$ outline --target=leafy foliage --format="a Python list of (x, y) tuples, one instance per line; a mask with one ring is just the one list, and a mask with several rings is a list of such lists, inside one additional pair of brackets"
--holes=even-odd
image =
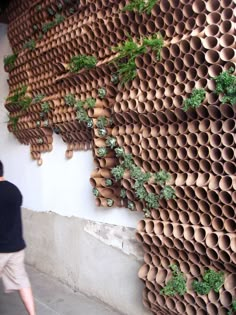
[(200, 106), (204, 100), (206, 94), (204, 89), (193, 89), (193, 91), (190, 97), (184, 100), (184, 105), (183, 110), (186, 111), (190, 108), (196, 108)]
[(110, 199), (108, 199), (106, 200), (107, 204), (108, 207), (112, 207), (114, 203), (114, 200)]
[(144, 38), (143, 40), (143, 44), (148, 47), (152, 48), (152, 50), (157, 52), (157, 60), (160, 60), (161, 58), (160, 53), (162, 48), (164, 44), (164, 40), (162, 36), (160, 34), (156, 34), (149, 38)]
[(125, 169), (120, 165), (117, 166), (112, 168), (111, 172), (115, 180), (118, 181), (122, 179), (125, 171)]
[(112, 149), (114, 149), (114, 146), (115, 148), (117, 141), (116, 143), (116, 138), (114, 137), (108, 137), (106, 141), (106, 145)]
[(92, 192), (95, 197), (98, 197), (99, 196), (99, 192), (97, 188), (93, 188)]
[(159, 205), (158, 199), (159, 201), (158, 195), (157, 195), (153, 193), (148, 193), (145, 197), (146, 204), (148, 208), (153, 209), (157, 209)]
[(124, 63), (120, 62), (121, 63), (117, 64), (118, 68), (118, 74), (120, 75), (121, 79), (121, 84), (124, 84), (128, 82), (133, 80), (136, 76), (137, 75), (137, 71), (135, 62), (134, 58), (133, 58), (128, 61), (129, 62)]
[(98, 95), (102, 100), (106, 95), (106, 89), (102, 87), (103, 88), (99, 88), (98, 91)]
[(55, 15), (54, 24), (57, 25), (63, 22), (65, 18), (64, 17), (63, 15), (57, 14)]
[(25, 96), (27, 90), (27, 86), (22, 86), (21, 88), (17, 89), (13, 95), (7, 98), (7, 101), (14, 103), (16, 103)]
[(102, 147), (98, 148), (97, 152), (99, 157), (103, 157), (107, 155), (107, 148), (105, 147)]
[(129, 200), (128, 201), (128, 207), (130, 210), (134, 210), (134, 206), (135, 206), (133, 202)]
[(17, 54), (13, 54), (11, 55), (5, 56), (4, 59), (4, 65), (9, 67), (9, 70), (12, 70), (14, 67), (14, 65), (18, 55)]
[(170, 175), (170, 174), (163, 170), (159, 171), (159, 172), (154, 174), (154, 176), (155, 182), (159, 183), (161, 185), (165, 185), (167, 181), (169, 181), (171, 176)]
[(44, 23), (42, 26), (42, 32), (45, 33), (46, 33), (55, 26), (55, 22), (53, 21), (49, 21), (51, 22)]
[(42, 111), (45, 113), (48, 113), (50, 110), (50, 106), (49, 102), (45, 102), (41, 104)]
[(108, 178), (106, 178), (105, 183), (107, 187), (109, 187), (113, 185), (113, 183), (112, 179)]
[(121, 189), (120, 193), (120, 197), (123, 199), (126, 198), (126, 193), (125, 189)]
[(166, 285), (160, 292), (162, 294), (168, 296), (173, 296), (177, 294), (182, 295), (184, 295), (185, 294), (187, 290), (186, 285), (186, 280), (183, 273), (179, 270), (178, 266), (173, 264), (169, 266), (172, 271), (172, 278), (168, 281)]
[(164, 186), (161, 192), (160, 197), (166, 199), (166, 200), (173, 199), (176, 197), (174, 189), (170, 186)]
[(88, 108), (94, 108), (96, 103), (96, 100), (93, 98), (87, 98), (85, 102), (85, 104), (86, 104)]
[(105, 137), (107, 134), (107, 130), (104, 128), (99, 128), (98, 131), (98, 135), (101, 137)]
[(101, 129), (104, 129), (108, 124), (108, 119), (104, 116), (100, 116), (97, 121), (96, 124), (97, 127)]
[(88, 69), (92, 68), (96, 66), (97, 60), (95, 57), (91, 56), (82, 55), (78, 55), (71, 58), (71, 60), (69, 64), (69, 68), (71, 72), (77, 72), (84, 68), (87, 69)]
[(10, 117), (9, 115), (9, 123), (13, 126), (13, 130), (16, 131), (17, 130), (17, 126), (19, 118), (18, 116), (14, 117)]
[(236, 313), (236, 298), (232, 303), (232, 306), (230, 311), (229, 309), (228, 315), (232, 315)]
[(44, 94), (39, 94), (35, 95), (35, 96), (32, 101), (32, 104), (35, 104), (41, 102), (42, 100), (45, 96)]
[(148, 1), (142, 0), (131, 0), (130, 3), (123, 8), (123, 11), (136, 11), (140, 13), (145, 12), (149, 14), (150, 14), (152, 9), (157, 2), (157, 0), (146, 0)]
[(220, 288), (223, 286), (224, 282), (224, 273), (222, 272), (217, 272), (211, 269), (210, 269), (206, 271), (205, 272), (203, 276), (203, 281), (193, 281), (192, 286), (195, 292), (202, 295), (207, 294), (209, 293), (212, 288), (215, 292), (219, 292)]
[(228, 69), (230, 70), (224, 71), (219, 75), (217, 77), (213, 78), (215, 80), (216, 84), (216, 86), (215, 93), (219, 95), (219, 94), (223, 94), (222, 102), (226, 103), (230, 103), (231, 105), (235, 105), (236, 103), (236, 76), (231, 74), (234, 72), (233, 68)]
[(32, 101), (31, 97), (25, 96), (25, 97), (19, 100), (18, 102), (21, 107), (22, 107), (22, 111), (23, 110), (29, 109), (28, 108), (30, 105)]
[(34, 50), (36, 46), (36, 43), (34, 39), (32, 39), (28, 40), (28, 41), (24, 43), (23, 48), (25, 49)]
[(74, 106), (76, 102), (75, 95), (71, 93), (70, 93), (66, 95), (65, 94), (64, 101), (65, 99), (65, 104), (69, 106)]

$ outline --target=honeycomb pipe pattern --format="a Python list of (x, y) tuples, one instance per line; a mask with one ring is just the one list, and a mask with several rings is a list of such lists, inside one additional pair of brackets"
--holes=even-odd
[[(139, 221), (136, 235), (144, 250), (144, 263), (139, 272), (139, 276), (144, 283), (143, 303), (153, 314), (226, 315), (235, 297), (236, 277), (236, 265), (235, 174), (235, 106), (222, 103), (220, 98), (214, 93), (215, 85), (212, 78), (231, 67), (235, 68), (235, 3), (230, 0), (168, 0), (158, 0), (150, 15), (143, 13), (120, 11), (128, 1), (103, 0), (72, 2), (60, 1), (63, 10), (58, 10), (57, 1), (28, 1), (12, 0), (8, 9), (9, 25), (8, 33), (13, 52), (19, 52), (15, 68), (9, 72), (10, 95), (23, 84), (27, 85), (27, 95), (32, 96), (42, 93), (46, 95), (44, 101), (48, 101), (52, 110), (48, 113), (47, 126), (43, 120), (38, 126), (40, 118), (40, 104), (34, 104), (20, 116), (17, 131), (8, 126), (22, 144), (30, 144), (31, 156), (41, 164), (41, 153), (52, 150), (52, 133), (57, 131), (68, 146), (66, 153), (68, 158), (72, 157), (73, 151), (92, 148), (96, 167), (90, 178), (92, 186), (99, 190), (100, 196), (96, 200), (97, 206), (107, 206), (106, 198), (114, 198), (116, 206), (125, 206), (128, 200), (120, 200), (120, 188), (127, 190), (127, 198), (134, 203), (136, 211), (142, 211), (144, 206), (135, 196), (132, 188), (134, 183), (128, 176), (110, 187), (106, 187), (106, 179), (111, 178), (111, 169), (119, 162), (112, 153), (104, 158), (98, 156), (97, 149), (105, 145), (98, 133), (96, 122), (100, 114), (113, 119), (114, 124), (108, 128), (108, 133), (116, 138), (119, 145), (134, 156), (134, 162), (147, 172), (156, 172), (162, 169), (172, 174), (171, 184), (175, 189), (177, 199), (161, 200), (159, 209), (151, 210), (151, 218)], [(136, 39), (159, 32), (163, 36), (165, 42), (161, 52), (161, 60), (157, 61), (154, 53), (150, 51), (136, 58), (137, 78), (123, 86), (111, 84), (111, 76), (114, 71), (110, 62), (115, 55), (110, 48), (123, 43), (127, 38), (127, 33)], [(217, 294), (213, 290), (207, 295), (198, 295), (191, 290), (191, 281), (199, 278), (208, 267), (225, 273), (224, 287)], [(159, 293), (170, 277), (169, 264), (177, 263), (187, 278), (188, 292), (183, 296), (167, 297)], [(75, 109), (65, 105), (64, 98), (68, 93), (74, 93), (77, 99), (96, 98), (96, 107), (88, 113), (93, 120), (92, 130), (77, 121)], [(71, 74), (65, 71), (71, 57), (78, 54), (94, 55), (98, 60), (96, 68)], [(191, 93), (194, 88), (205, 88), (206, 98), (202, 105), (195, 110), (183, 111), (183, 102)], [(38, 39), (42, 24), (53, 20), (48, 11), (49, 6), (56, 12), (64, 14), (65, 20)], [(23, 50), (24, 42), (32, 38), (36, 40), (36, 47), (34, 51)], [(6, 103), (11, 118), (19, 114), (19, 108)], [(107, 92), (105, 98), (99, 101), (97, 90), (104, 86)], [(147, 191), (159, 193), (159, 188), (152, 184), (147, 184)], [(36, 143), (38, 138), (43, 138), (43, 144)], [(32, 25), (37, 25), (36, 32)]]

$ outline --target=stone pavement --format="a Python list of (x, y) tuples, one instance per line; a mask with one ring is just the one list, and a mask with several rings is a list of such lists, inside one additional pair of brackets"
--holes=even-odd
[[(53, 279), (48, 276), (37, 271), (31, 267), (27, 268), (31, 280), (34, 293), (37, 311), (37, 315), (122, 315), (122, 314), (113, 310), (108, 306), (97, 300), (83, 295), (79, 293), (75, 293), (70, 289), (54, 279)], [(3, 292), (2, 283), (0, 286), (0, 315), (27, 315), (17, 293), (5, 294)]]

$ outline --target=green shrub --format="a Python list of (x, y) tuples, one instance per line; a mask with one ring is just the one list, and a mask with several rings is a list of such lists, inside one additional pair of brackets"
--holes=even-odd
[(71, 58), (71, 60), (69, 64), (69, 68), (71, 72), (77, 72), (81, 70), (82, 69), (88, 69), (92, 68), (96, 66), (97, 60), (95, 57), (91, 56), (82, 55), (78, 55)]
[(13, 54), (11, 55), (5, 56), (4, 59), (4, 65), (9, 67), (9, 70), (12, 70), (14, 67), (14, 65), (18, 55), (17, 54)]
[(178, 294), (182, 296), (183, 295), (185, 294), (187, 290), (186, 285), (186, 280), (183, 273), (182, 273), (176, 265), (170, 265), (170, 269), (172, 270), (172, 278), (168, 281), (166, 285), (160, 292), (162, 294), (168, 296), (174, 296)]
[(234, 72), (233, 68), (228, 69), (230, 70), (224, 71), (219, 75), (217, 77), (213, 78), (215, 80), (216, 84), (216, 86), (215, 93), (219, 95), (219, 94), (223, 94), (222, 102), (226, 103), (230, 103), (231, 105), (235, 105), (236, 103), (236, 76), (231, 74)]
[(195, 108), (195, 109), (201, 105), (205, 98), (206, 93), (204, 89), (193, 89), (193, 91), (190, 97), (184, 100), (184, 105), (183, 110), (186, 111), (190, 108)]

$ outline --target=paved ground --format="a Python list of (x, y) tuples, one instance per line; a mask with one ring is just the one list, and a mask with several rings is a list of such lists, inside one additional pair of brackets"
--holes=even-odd
[[(81, 294), (75, 293), (67, 287), (63, 285), (59, 282), (37, 271), (30, 267), (27, 267), (30, 276), (34, 292), (37, 310), (37, 315), (108, 315), (123, 315), (109, 308), (108, 306), (94, 299), (91, 299)], [(0, 284), (0, 315), (27, 315), (20, 301), (17, 293), (5, 294), (4, 295), (2, 287)]]

